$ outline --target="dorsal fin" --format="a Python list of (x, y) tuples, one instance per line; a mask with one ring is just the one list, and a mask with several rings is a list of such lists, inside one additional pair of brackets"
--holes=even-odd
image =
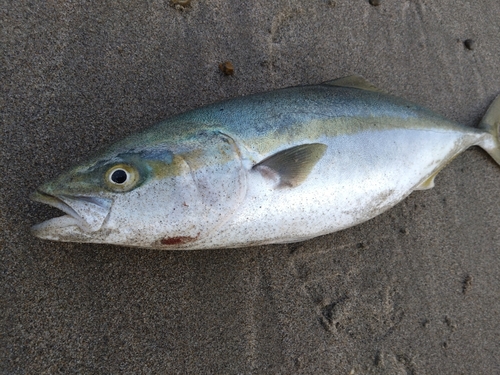
[(295, 187), (303, 183), (315, 165), (323, 156), (327, 148), (326, 144), (312, 143), (295, 146), (272, 155), (252, 167), (252, 169), (257, 171), (267, 178), (278, 181), (277, 187)]
[(321, 84), (326, 85), (345, 87), (355, 88), (363, 90), (384, 93), (384, 90), (379, 89), (362, 77), (355, 75), (350, 75), (352, 76), (343, 77), (335, 80), (324, 82)]

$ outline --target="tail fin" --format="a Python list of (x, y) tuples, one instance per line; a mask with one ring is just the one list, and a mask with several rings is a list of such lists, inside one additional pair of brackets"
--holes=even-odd
[(482, 148), (486, 150), (495, 161), (500, 165), (500, 96), (499, 94), (490, 106), (479, 125), (479, 128), (491, 134), (492, 137), (489, 137), (479, 144)]

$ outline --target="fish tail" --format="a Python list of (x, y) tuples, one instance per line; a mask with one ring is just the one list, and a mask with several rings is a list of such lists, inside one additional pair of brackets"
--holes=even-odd
[(484, 138), (479, 144), (479, 146), (489, 153), (492, 158), (500, 165), (500, 95), (498, 95), (488, 109), (481, 122), (479, 125), (479, 128), (489, 133), (491, 137)]

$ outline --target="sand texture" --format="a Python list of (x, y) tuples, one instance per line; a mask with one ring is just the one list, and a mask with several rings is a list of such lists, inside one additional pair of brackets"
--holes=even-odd
[[(20, 1), (1, 1), (0, 66), (1, 169), (0, 180), (1, 275), (0, 374), (499, 374), (500, 368), (500, 168), (478, 147), (464, 152), (438, 175), (434, 189), (416, 192), (387, 213), (356, 227), (297, 244), (214, 251), (151, 251), (102, 245), (59, 243), (38, 240), (30, 235), (29, 226), (59, 214), (57, 210), (28, 200), (36, 187), (112, 142), (175, 114), (219, 100), (294, 85), (316, 83), (356, 73), (387, 91), (423, 105), (466, 126), (476, 126), (493, 98), (500, 93), (500, 2), (496, 0), (461, 1), (443, 0), (384, 0), (376, 7), (367, 0), (255, 1), (192, 0), (188, 7), (171, 6), (168, 0), (136, 1)], [(218, 64), (231, 61), (235, 74), (222, 75)]]

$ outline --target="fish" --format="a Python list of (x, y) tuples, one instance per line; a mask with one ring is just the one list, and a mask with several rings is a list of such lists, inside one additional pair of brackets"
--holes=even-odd
[(359, 76), (349, 76), (315, 85), (293, 87), (230, 99), (179, 114), (118, 142), (38, 188), (31, 199), (58, 208), (66, 214), (32, 226), (31, 233), (41, 239), (70, 242), (98, 243), (154, 249), (179, 250), (233, 248), (270, 244), (298, 242), (345, 229), (369, 220), (394, 206), (414, 191), (433, 188), (436, 175), (453, 159), (470, 146), (481, 146), (500, 166), (500, 94), (494, 100), (477, 128), (462, 126), (418, 105), (386, 93)]

